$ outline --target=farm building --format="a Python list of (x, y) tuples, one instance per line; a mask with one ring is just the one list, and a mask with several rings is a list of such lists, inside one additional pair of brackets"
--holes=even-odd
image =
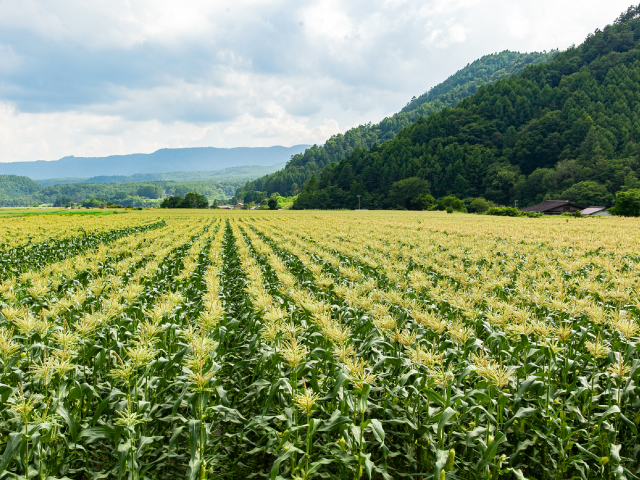
[(581, 210), (581, 214), (583, 215), (596, 216), (612, 216), (612, 214), (608, 211), (608, 207), (600, 206), (591, 206)]
[(535, 212), (542, 213), (546, 215), (558, 215), (564, 213), (574, 213), (583, 210), (585, 207), (573, 203), (566, 200), (547, 200), (543, 202), (523, 209), (521, 210), (525, 212)]
[(611, 213), (608, 212), (608, 207), (600, 206), (591, 206), (587, 207), (575, 204), (567, 200), (546, 200), (544, 202), (522, 209), (523, 212), (535, 212), (542, 213), (546, 215), (559, 215), (565, 213), (575, 213), (579, 211), (582, 215), (588, 215), (611, 216)]

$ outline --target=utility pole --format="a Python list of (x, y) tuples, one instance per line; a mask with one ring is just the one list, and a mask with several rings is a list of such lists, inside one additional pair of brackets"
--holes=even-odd
[(357, 195), (359, 202), (358, 210), (361, 210), (361, 205), (360, 198), (361, 200), (361, 195)]
[(518, 206), (518, 200), (515, 200), (515, 207), (517, 210)]

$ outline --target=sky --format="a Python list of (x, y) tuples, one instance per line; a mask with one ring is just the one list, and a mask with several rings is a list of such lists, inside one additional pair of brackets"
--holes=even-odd
[(160, 148), (266, 146), (323, 143), (329, 137), (359, 124), (378, 121), (400, 110), (406, 103), (481, 56), (507, 49), (523, 52), (562, 49), (582, 42), (587, 34), (610, 23), (631, 4), (628, 0), (431, 0), (23, 0), (0, 0), (0, 161), (54, 160), (68, 155), (89, 156), (152, 152)]

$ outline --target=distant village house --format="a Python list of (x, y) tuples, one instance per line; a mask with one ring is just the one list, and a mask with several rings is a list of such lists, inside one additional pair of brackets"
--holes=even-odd
[(541, 203), (522, 209), (523, 212), (535, 212), (542, 213), (546, 215), (559, 215), (565, 213), (575, 213), (579, 211), (582, 215), (591, 216), (589, 215), (600, 216), (612, 216), (608, 211), (608, 207), (602, 206), (591, 206), (587, 207), (575, 204), (567, 200), (548, 200)]

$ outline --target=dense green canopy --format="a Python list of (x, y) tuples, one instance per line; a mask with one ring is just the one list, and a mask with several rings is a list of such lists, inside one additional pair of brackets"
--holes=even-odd
[(326, 167), (314, 182), (309, 182), (295, 203), (295, 208), (357, 208), (357, 195), (362, 195), (362, 208), (393, 208), (389, 195), (394, 182), (411, 177), (421, 178), (431, 185), (431, 194), (437, 197), (452, 195), (462, 198), (482, 196), (505, 206), (518, 199), (521, 206), (536, 203), (550, 196), (594, 203), (611, 202), (617, 190), (639, 187), (640, 143), (640, 20), (632, 14), (588, 36), (583, 44), (556, 55), (551, 62), (527, 67), (522, 73), (481, 88), (456, 106), (420, 119), (400, 132), (395, 138), (369, 150), (357, 149), (348, 158)]
[(82, 204), (85, 199), (101, 198), (106, 202), (111, 202), (127, 206), (150, 206), (159, 204), (164, 193), (171, 196), (184, 196), (191, 191), (205, 196), (212, 200), (217, 199), (222, 200), (231, 197), (241, 182), (232, 180), (220, 182), (216, 181), (182, 181), (178, 182), (166, 181), (133, 182), (119, 183), (88, 183), (58, 184), (44, 187), (27, 177), (12, 175), (0, 175), (0, 205), (7, 206), (20, 206), (47, 203), (59, 206), (65, 206), (71, 203)]
[(285, 195), (295, 195), (312, 175), (320, 172), (326, 165), (337, 162), (350, 155), (356, 148), (370, 148), (392, 138), (402, 129), (422, 117), (455, 105), (461, 100), (476, 92), (481, 86), (522, 71), (528, 65), (546, 62), (552, 59), (555, 52), (522, 54), (517, 52), (505, 51), (498, 53), (484, 56), (464, 68), (418, 98), (414, 97), (400, 112), (374, 125), (370, 123), (353, 128), (342, 134), (334, 135), (322, 146), (315, 145), (304, 152), (293, 156), (284, 169), (249, 182), (237, 192), (237, 197), (250, 201), (256, 201), (275, 192)]

